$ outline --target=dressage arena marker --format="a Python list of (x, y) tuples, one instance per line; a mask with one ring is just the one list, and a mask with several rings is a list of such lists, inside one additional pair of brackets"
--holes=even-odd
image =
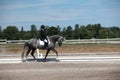
[[(54, 59), (56, 58), (48, 58), (48, 63), (50, 59), (50, 62), (57, 62), (55, 61), (62, 62), (70, 62), (74, 61), (72, 62), (86, 61), (118, 61), (119, 60), (120, 62), (120, 57), (85, 57), (71, 56), (59, 56), (61, 57)], [(0, 59), (0, 63), (22, 63), (22, 60), (19, 58), (8, 58), (4, 59)], [(38, 60), (42, 60), (44, 58), (38, 58)], [(33, 60), (33, 58), (29, 58), (32, 59)], [(31, 61), (33, 62), (35, 61)], [(28, 60), (28, 62), (29, 62), (29, 61)]]

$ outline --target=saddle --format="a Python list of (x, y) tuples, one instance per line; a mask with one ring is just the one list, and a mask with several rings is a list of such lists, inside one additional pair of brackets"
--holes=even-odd
[[(39, 44), (43, 46), (46, 44), (43, 42), (46, 42), (47, 44), (47, 40), (45, 38), (44, 41), (40, 40), (39, 38)], [(50, 40), (48, 38), (48, 45), (49, 43), (50, 45)]]

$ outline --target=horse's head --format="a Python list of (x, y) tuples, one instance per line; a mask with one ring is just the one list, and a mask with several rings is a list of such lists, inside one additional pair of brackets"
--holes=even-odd
[(65, 40), (64, 37), (60, 36), (58, 39), (58, 42), (59, 46), (62, 46), (62, 42)]
[(54, 35), (49, 38), (54, 44), (58, 41), (58, 45), (61, 46), (62, 46), (62, 42), (64, 41), (64, 37), (63, 37), (59, 35)]

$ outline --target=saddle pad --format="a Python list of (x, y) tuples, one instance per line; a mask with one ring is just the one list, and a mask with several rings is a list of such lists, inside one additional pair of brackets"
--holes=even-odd
[[(39, 44), (43, 46), (46, 44), (44, 43), (45, 42), (43, 41), (47, 42), (46, 38), (44, 41), (43, 40), (42, 42), (39, 38)], [(48, 39), (48, 44), (50, 44), (50, 40)]]
[(45, 43), (39, 39), (39, 44), (43, 46), (45, 45)]

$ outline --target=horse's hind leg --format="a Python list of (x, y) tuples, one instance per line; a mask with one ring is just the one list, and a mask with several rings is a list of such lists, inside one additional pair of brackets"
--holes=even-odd
[(28, 49), (26, 53), (25, 60), (26, 61), (27, 61), (27, 57), (31, 50), (32, 49)]
[(22, 60), (22, 62), (26, 61), (24, 59), (25, 47), (24, 49), (21, 56)]
[(31, 53), (31, 54), (34, 59), (35, 61), (36, 59), (34, 55), (36, 49), (33, 49)]

